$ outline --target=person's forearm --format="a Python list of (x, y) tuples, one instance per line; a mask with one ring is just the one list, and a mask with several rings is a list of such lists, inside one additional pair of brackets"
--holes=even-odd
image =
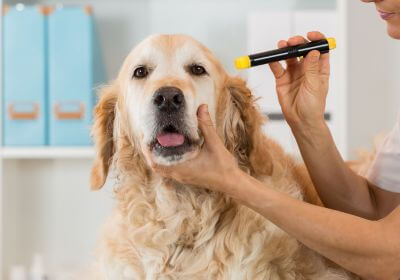
[[(369, 279), (398, 279), (392, 277), (400, 272), (393, 267), (400, 268), (399, 257), (399, 238), (391, 230), (390, 234), (380, 221), (372, 221), (333, 210), (312, 205), (292, 198), (287, 195), (269, 188), (249, 175), (242, 173), (226, 183), (226, 193), (261, 214), (308, 247), (314, 250), (347, 269)], [(377, 274), (381, 277), (376, 278)]]
[(297, 142), (303, 158), (318, 193), (325, 206), (334, 209), (371, 219), (377, 219), (376, 209), (368, 187), (367, 181), (363, 178), (355, 173), (346, 165), (336, 147), (330, 132), (325, 122), (321, 122), (311, 125), (304, 126), (298, 125), (291, 125), (292, 130)]

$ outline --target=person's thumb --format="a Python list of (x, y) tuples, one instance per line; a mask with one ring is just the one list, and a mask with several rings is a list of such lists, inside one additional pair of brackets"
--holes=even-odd
[(218, 136), (215, 129), (208, 111), (208, 106), (205, 104), (201, 104), (203, 105), (200, 105), (197, 112), (198, 122), (199, 127), (205, 139), (204, 139), (206, 143), (211, 141), (211, 142), (215, 140)]
[(314, 78), (318, 77), (319, 73), (319, 66), (320, 52), (315, 50), (313, 51), (312, 51), (305, 57), (304, 62), (304, 67), (305, 75), (309, 78)]

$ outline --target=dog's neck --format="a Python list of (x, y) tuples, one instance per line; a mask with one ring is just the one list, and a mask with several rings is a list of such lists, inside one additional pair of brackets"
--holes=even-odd
[[(233, 217), (236, 210), (236, 203), (226, 196), (220, 193), (215, 192), (199, 187), (182, 184), (170, 179), (166, 179), (152, 173), (151, 178), (144, 184), (132, 178), (120, 178), (120, 184), (115, 190), (119, 208), (126, 221), (124, 226), (131, 227), (133, 231), (141, 228), (146, 229), (146, 233), (141, 234), (141, 238), (149, 239), (148, 242), (154, 242), (154, 237), (164, 245), (171, 244), (180, 245), (186, 247), (195, 247), (200, 246), (209, 240), (212, 235), (210, 231), (217, 231), (220, 223), (225, 220), (227, 215)], [(150, 229), (152, 224), (161, 225), (164, 230), (163, 233), (157, 232), (152, 233)]]

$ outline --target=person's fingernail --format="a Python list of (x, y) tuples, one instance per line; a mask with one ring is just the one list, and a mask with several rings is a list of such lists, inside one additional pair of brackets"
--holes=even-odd
[(208, 106), (209, 105), (205, 104), (205, 112), (208, 113)]

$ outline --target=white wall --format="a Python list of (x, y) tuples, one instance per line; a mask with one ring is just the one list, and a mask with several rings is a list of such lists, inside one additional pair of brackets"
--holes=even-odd
[(350, 157), (355, 157), (355, 151), (361, 147), (370, 147), (375, 136), (382, 132), (388, 132), (394, 124), (397, 114), (400, 110), (400, 41), (391, 39), (386, 32), (386, 24), (377, 13), (374, 4), (367, 4), (357, 0), (349, 0), (348, 4), (348, 71), (348, 149)]

